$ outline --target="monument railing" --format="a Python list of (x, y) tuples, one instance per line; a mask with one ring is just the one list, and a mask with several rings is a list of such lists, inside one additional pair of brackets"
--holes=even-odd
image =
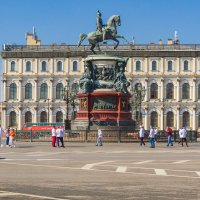
[[(125, 130), (102, 130), (103, 134), (103, 141), (106, 142), (139, 142), (139, 131), (137, 130), (133, 131)], [(65, 132), (64, 141), (69, 142), (96, 142), (97, 138), (97, 130), (69, 130)], [(51, 140), (51, 131), (23, 131), (17, 130), (16, 133), (17, 138), (16, 136), (17, 141), (37, 142), (41, 141), (45, 141), (50, 142)], [(189, 131), (188, 130), (187, 139), (190, 142), (196, 142), (197, 140), (197, 131), (191, 131), (193, 130)], [(167, 137), (165, 131), (159, 131), (156, 137), (158, 142), (165, 142), (167, 141)], [(174, 142), (178, 142), (180, 140), (179, 136), (178, 131), (174, 131), (173, 134), (173, 140)], [(149, 141), (148, 134), (149, 136), (149, 131), (145, 131), (145, 141)]]

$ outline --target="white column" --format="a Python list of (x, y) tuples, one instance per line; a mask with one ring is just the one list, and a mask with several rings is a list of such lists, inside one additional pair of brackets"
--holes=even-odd
[(50, 91), (50, 97), (49, 98), (51, 102), (53, 99), (53, 79), (51, 79), (50, 82), (50, 89), (49, 87)]
[(196, 107), (193, 107), (193, 116), (192, 120), (193, 122), (192, 126), (192, 130), (196, 130)]
[(161, 88), (160, 95), (161, 93), (160, 98), (162, 102), (164, 98), (164, 80), (165, 79), (161, 78), (161, 85), (160, 90)]
[(38, 97), (37, 96), (38, 92), (37, 91), (38, 87), (37, 80), (35, 80), (35, 86), (34, 97), (34, 101), (38, 101)]
[(180, 79), (177, 79), (177, 100), (179, 103), (180, 99)]
[(148, 124), (148, 108), (145, 108), (145, 122), (144, 126), (146, 127), (144, 127), (146, 131), (147, 130), (149, 129)]
[(23, 108), (19, 107), (19, 112), (18, 125), (18, 129), (21, 130), (22, 128), (22, 109)]
[(196, 100), (196, 79), (193, 79), (193, 83), (192, 92), (193, 93), (192, 96), (193, 97), (192, 100), (194, 103)]
[(160, 130), (164, 130), (164, 108), (162, 106), (161, 111), (161, 113), (160, 118), (161, 116), (160, 123)]
[(49, 112), (49, 122), (52, 123), (53, 121), (53, 114), (52, 107), (50, 107)]
[(143, 69), (145, 73), (148, 73), (148, 58), (145, 58), (144, 65), (144, 69)]
[(146, 103), (148, 100), (148, 92), (149, 94), (148, 87), (148, 79), (145, 79), (145, 87), (146, 91), (145, 100)]
[(6, 80), (3, 80), (3, 101), (6, 101), (7, 100), (6, 89)]
[(19, 80), (19, 101), (22, 101), (22, 80)]
[(176, 119), (177, 123), (177, 130), (181, 128), (180, 125), (180, 107), (178, 107), (177, 110), (177, 121)]
[(3, 108), (3, 129), (6, 129), (7, 127), (6, 121), (7, 123), (6, 114), (6, 108)]

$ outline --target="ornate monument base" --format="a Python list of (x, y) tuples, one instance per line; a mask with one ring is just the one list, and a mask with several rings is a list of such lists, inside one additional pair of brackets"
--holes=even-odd
[(85, 71), (79, 83), (80, 85), (80, 90), (77, 96), (80, 102), (79, 109), (76, 115), (76, 119), (72, 123), (72, 130), (78, 130), (93, 129), (97, 126), (99, 126), (103, 129), (113, 129), (117, 130), (126, 129), (130, 130), (134, 129), (134, 122), (132, 119), (132, 115), (130, 111), (130, 107), (129, 100), (131, 96), (127, 89), (130, 84), (126, 79), (124, 72), (125, 72), (126, 63), (128, 59), (126, 58), (117, 57), (106, 55), (94, 55), (88, 56), (85, 60)]

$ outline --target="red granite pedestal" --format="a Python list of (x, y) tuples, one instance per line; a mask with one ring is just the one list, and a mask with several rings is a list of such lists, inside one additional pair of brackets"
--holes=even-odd
[(77, 97), (80, 101), (79, 110), (76, 115), (76, 119), (72, 123), (72, 130), (84, 130), (89, 128), (92, 129), (99, 125), (103, 129), (117, 129), (119, 130), (126, 129), (130, 130), (134, 128), (133, 124), (132, 115), (130, 111), (130, 103), (129, 105), (130, 94), (126, 94), (118, 92), (112, 91), (101, 91), (103, 90), (97, 91), (92, 92), (87, 94), (78, 93)]

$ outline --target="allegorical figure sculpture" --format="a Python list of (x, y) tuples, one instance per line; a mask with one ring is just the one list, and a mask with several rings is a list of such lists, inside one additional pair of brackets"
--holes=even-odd
[(128, 93), (128, 92), (127, 88), (131, 85), (130, 84), (127, 80), (125, 74), (125, 70), (126, 62), (128, 61), (119, 61), (118, 63), (117, 61), (116, 68), (116, 76), (114, 82), (114, 90), (119, 91), (117, 92)]
[(88, 93), (93, 91), (94, 86), (92, 72), (93, 71), (92, 67), (92, 63), (89, 61), (85, 63), (85, 68), (83, 76), (80, 78), (79, 82), (80, 92), (83, 93)]
[(91, 32), (87, 34), (82, 33), (81, 35), (80, 33), (80, 39), (78, 45), (79, 46), (80, 46), (84, 39), (88, 38), (89, 43), (91, 46), (91, 48), (90, 48), (93, 53), (95, 53), (94, 48), (97, 47), (98, 47), (100, 51), (99, 44), (99, 43), (104, 41), (107, 40), (113, 40), (117, 43), (116, 44), (114, 47), (115, 50), (117, 48), (119, 44), (119, 40), (116, 38), (121, 38), (125, 40), (128, 44), (128, 42), (124, 37), (117, 34), (117, 26), (120, 26), (121, 24), (121, 20), (119, 15), (112, 15), (108, 20), (106, 25), (103, 25), (103, 21), (101, 17), (101, 13), (98, 9), (97, 13), (96, 20), (96, 31)]

